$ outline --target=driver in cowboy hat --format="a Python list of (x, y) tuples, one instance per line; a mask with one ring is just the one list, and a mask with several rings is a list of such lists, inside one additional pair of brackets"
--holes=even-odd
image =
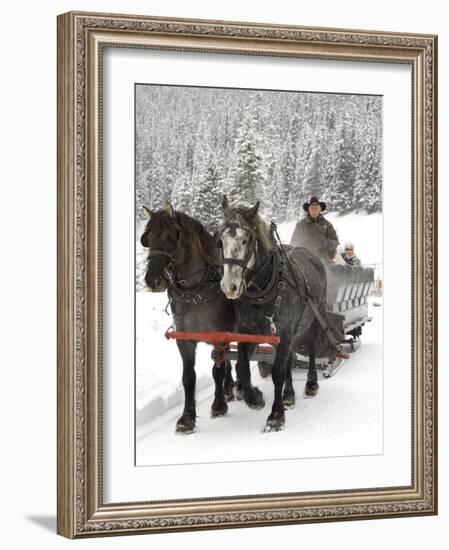
[(303, 203), (303, 208), (307, 215), (297, 223), (291, 239), (291, 246), (301, 246), (310, 249), (318, 255), (327, 263), (334, 259), (339, 241), (335, 230), (333, 226), (321, 213), (326, 210), (326, 203), (319, 201), (314, 195), (309, 202)]

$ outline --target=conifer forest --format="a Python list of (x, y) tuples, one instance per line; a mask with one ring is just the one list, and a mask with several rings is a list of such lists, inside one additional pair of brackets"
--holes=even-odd
[(213, 232), (220, 221), (222, 195), (226, 193), (232, 205), (252, 205), (260, 199), (262, 216), (268, 220), (274, 219), (279, 223), (299, 219), (303, 214), (302, 204), (313, 195), (326, 202), (328, 210), (339, 213), (358, 212), (374, 213), (382, 210), (382, 98), (378, 96), (280, 91), (172, 86), (142, 84), (136, 86), (136, 217), (141, 218), (143, 205), (154, 210), (161, 208), (167, 200), (177, 209), (195, 217)]

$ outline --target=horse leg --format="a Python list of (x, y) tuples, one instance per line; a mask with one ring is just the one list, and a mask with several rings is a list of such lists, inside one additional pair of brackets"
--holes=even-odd
[(282, 393), (286, 378), (288, 360), (291, 355), (290, 350), (290, 342), (286, 343), (286, 338), (281, 336), (281, 342), (277, 347), (275, 359), (272, 371), (272, 378), (274, 386), (274, 399), (271, 413), (268, 417), (266, 423), (265, 432), (282, 430), (285, 423), (285, 414)]
[(225, 372), (225, 362), (221, 363), (215, 363), (213, 367), (212, 372), (215, 383), (215, 398), (213, 403), (211, 407), (211, 417), (214, 418), (219, 416), (223, 416), (227, 413), (228, 407), (225, 398), (224, 388)]
[(251, 408), (258, 410), (264, 407), (265, 403), (262, 392), (256, 387), (252, 385), (251, 380), (250, 365), (249, 358), (254, 348), (254, 344), (240, 343), (238, 346), (238, 358), (236, 366), (237, 378), (237, 392), (240, 386), (243, 394), (243, 398), (246, 404)]
[(290, 408), (294, 406), (295, 402), (295, 392), (293, 387), (292, 378), (293, 353), (290, 353), (287, 363), (286, 377), (283, 394), (283, 403), (285, 408)]
[(235, 400), (234, 392), (234, 388), (235, 384), (232, 374), (232, 365), (230, 360), (226, 360), (224, 364), (225, 372), (224, 387), (225, 399), (227, 402)]
[(309, 397), (314, 397), (318, 392), (319, 387), (316, 367), (315, 356), (315, 350), (312, 345), (309, 354), (309, 367), (308, 371), (306, 384), (305, 389), (305, 395)]
[(184, 409), (183, 413), (176, 423), (176, 433), (183, 434), (189, 434), (194, 431), (196, 419), (195, 396), (196, 373), (195, 372), (195, 359), (196, 343), (189, 341), (182, 341), (178, 340), (177, 343), (183, 362), (183, 369), (182, 380), (185, 396)]
[[(250, 379), (250, 368), (249, 359), (244, 357), (251, 355), (250, 353), (246, 353), (243, 348), (244, 344), (239, 343), (238, 346), (238, 355), (236, 365), (235, 367), (236, 371), (236, 379), (235, 384), (236, 394), (236, 398), (239, 402), (244, 399), (244, 391), (243, 387), (242, 380)], [(248, 374), (246, 375), (241, 372), (246, 368), (248, 369)], [(245, 362), (247, 362), (247, 366), (245, 368)], [(251, 346), (248, 343), (247, 346)]]

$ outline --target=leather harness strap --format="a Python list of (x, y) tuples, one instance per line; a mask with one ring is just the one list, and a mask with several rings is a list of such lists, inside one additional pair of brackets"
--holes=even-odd
[(338, 341), (329, 327), (324, 318), (319, 310), (311, 293), (309, 283), (306, 277), (298, 263), (288, 257), (283, 246), (278, 233), (276, 225), (272, 222), (273, 230), (279, 242), (279, 246), (285, 257), (288, 265), (298, 293), (300, 294), (300, 290), (299, 283), (292, 265), (293, 263), (303, 279), (305, 285), (307, 297), (307, 303), (314, 314), (320, 325), (322, 330), (325, 332), (331, 344), (335, 346), (338, 345)]
[(205, 272), (200, 282), (193, 289), (181, 288), (177, 283), (182, 281), (177, 281), (171, 269), (172, 265), (176, 263), (176, 253), (180, 250), (182, 232), (180, 232), (177, 241), (176, 250), (174, 254), (163, 250), (154, 249), (149, 251), (148, 258), (155, 257), (167, 258), (168, 262), (163, 269), (169, 284), (168, 292), (170, 300), (177, 302), (190, 303), (196, 305), (212, 301), (221, 289), (217, 283), (220, 279), (218, 275), (217, 267), (209, 265), (196, 271), (183, 279), (182, 282), (187, 282), (189, 278), (203, 271)]

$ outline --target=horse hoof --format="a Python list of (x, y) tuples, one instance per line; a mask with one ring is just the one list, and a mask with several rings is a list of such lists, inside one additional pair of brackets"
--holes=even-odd
[(188, 435), (193, 433), (194, 431), (195, 426), (185, 426), (180, 424), (176, 426), (176, 428), (175, 433), (179, 435)]
[(195, 421), (193, 418), (189, 417), (183, 415), (183, 416), (178, 419), (175, 432), (177, 434), (181, 434), (185, 435), (193, 433), (195, 428)]
[(305, 389), (304, 391), (305, 397), (315, 397), (317, 394), (319, 389), (319, 385), (316, 383), (310, 383), (312, 384), (306, 383)]
[(294, 393), (293, 395), (288, 394), (290, 395), (284, 395), (283, 398), (283, 402), (284, 408), (290, 409), (294, 407), (295, 405), (295, 397)]
[(235, 397), (233, 388), (228, 388), (230, 389), (225, 389), (225, 401), (227, 402), (234, 401)]
[(251, 409), (258, 410), (262, 409), (265, 405), (265, 402), (263, 394), (257, 387), (250, 387), (244, 394), (244, 398), (245, 402)]
[(278, 432), (282, 431), (284, 427), (284, 424), (278, 425), (271, 425), (267, 424), (264, 428), (263, 432), (265, 433)]
[(272, 414), (268, 417), (264, 431), (265, 433), (281, 431), (284, 427), (285, 423), (285, 418), (284, 414), (276, 413)]
[(258, 366), (259, 373), (262, 378), (265, 378), (271, 375), (272, 370), (272, 366), (269, 364), (265, 362), (260, 362), (259, 361)]
[(216, 404), (214, 403), (211, 408), (211, 418), (215, 418), (226, 415), (228, 408), (228, 407), (225, 401), (224, 403)]
[(243, 389), (240, 384), (236, 384), (235, 389), (235, 396), (238, 401), (240, 401), (244, 399), (244, 394)]

